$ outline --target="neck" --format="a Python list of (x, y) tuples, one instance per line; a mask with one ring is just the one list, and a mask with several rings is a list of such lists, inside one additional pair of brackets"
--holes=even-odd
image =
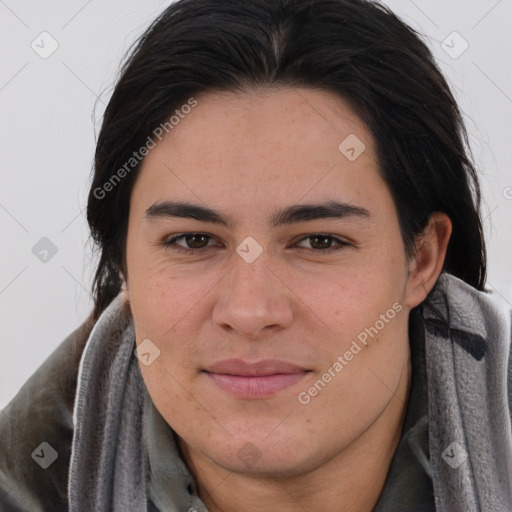
[(340, 503), (344, 512), (371, 512), (376, 504), (382, 491), (392, 459), (401, 437), (405, 416), (410, 385), (411, 367), (410, 363), (404, 368), (399, 384), (387, 406), (375, 422), (352, 443), (341, 452), (312, 471), (292, 477), (283, 477), (272, 475), (255, 475), (235, 473), (220, 467), (179, 439), (179, 444), (185, 461), (196, 478), (200, 496), (210, 512), (254, 512), (264, 510), (271, 512), (295, 512), (299, 510), (318, 510), (320, 504), (323, 512), (340, 512)]

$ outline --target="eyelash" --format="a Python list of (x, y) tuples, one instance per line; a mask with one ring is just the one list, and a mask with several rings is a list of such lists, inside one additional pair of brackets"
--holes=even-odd
[[(161, 243), (164, 248), (169, 249), (177, 253), (182, 254), (200, 253), (213, 246), (207, 246), (196, 249), (185, 249), (176, 245), (177, 241), (188, 236), (199, 235), (206, 236), (211, 240), (213, 237), (205, 233), (197, 232), (191, 232), (189, 233), (183, 233)], [(330, 254), (341, 250), (350, 245), (349, 243), (331, 235), (320, 233), (316, 233), (305, 236), (296, 243), (299, 243), (309, 238), (316, 237), (321, 237), (328, 238), (337, 243), (338, 245), (324, 249), (310, 249), (311, 251), (322, 254)]]

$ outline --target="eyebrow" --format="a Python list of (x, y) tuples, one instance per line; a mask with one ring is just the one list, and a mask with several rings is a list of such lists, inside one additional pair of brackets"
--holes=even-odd
[[(351, 204), (331, 200), (326, 202), (294, 205), (286, 207), (273, 215), (270, 220), (273, 227), (328, 218), (343, 219), (348, 218), (357, 220), (368, 219), (372, 216), (367, 209)], [(225, 226), (231, 229), (233, 225), (232, 219), (215, 210), (203, 206), (182, 202), (164, 201), (155, 203), (146, 210), (145, 216), (148, 220), (160, 218), (189, 218), (204, 222), (212, 223)]]

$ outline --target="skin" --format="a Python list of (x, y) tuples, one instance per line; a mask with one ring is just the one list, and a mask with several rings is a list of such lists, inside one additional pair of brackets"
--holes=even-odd
[[(137, 343), (148, 338), (160, 348), (161, 354), (150, 366), (139, 366), (155, 406), (179, 437), (179, 447), (199, 486), (200, 495), (211, 512), (319, 510), (340, 511), (370, 511), (377, 501), (400, 437), (407, 403), (411, 369), (408, 330), (408, 312), (424, 300), (440, 275), (452, 226), (446, 214), (435, 212), (424, 234), (417, 238), (417, 258), (406, 257), (393, 198), (379, 174), (374, 142), (368, 129), (343, 100), (329, 92), (310, 89), (283, 88), (254, 90), (241, 94), (212, 92), (196, 97), (198, 104), (146, 157), (132, 193), (127, 238), (127, 297), (134, 317)], [(212, 362), (227, 358), (258, 360), (277, 357), (311, 370), (300, 382), (269, 397), (254, 399), (237, 398), (215, 386), (203, 371)], [(272, 227), (269, 216), (285, 206), (337, 200), (368, 209), (369, 218), (325, 218)], [(349, 347), (358, 334), (374, 324), (397, 302), (403, 309), (315, 396), (305, 406), (298, 401), (298, 394), (308, 390)], [(148, 217), (145, 211), (154, 203), (167, 200), (184, 201), (216, 209), (232, 219), (231, 227), (186, 218)], [(352, 162), (337, 147), (351, 133), (365, 143), (365, 151)], [(251, 264), (242, 259), (235, 249), (250, 235), (264, 250)], [(177, 241), (175, 246), (199, 252), (181, 255), (161, 243), (183, 233), (206, 233), (210, 238)], [(326, 246), (337, 246), (335, 238), (349, 243), (338, 251), (322, 255), (322, 242), (306, 236), (320, 233), (335, 237)], [(254, 457), (249, 463), (237, 455), (247, 443)]]

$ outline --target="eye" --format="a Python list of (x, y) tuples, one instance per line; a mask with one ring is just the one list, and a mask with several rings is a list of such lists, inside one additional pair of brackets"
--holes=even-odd
[[(184, 233), (176, 236), (163, 242), (162, 245), (167, 248), (169, 248), (178, 253), (188, 253), (199, 252), (207, 246), (207, 240), (213, 238), (205, 233)], [(183, 248), (183, 246), (176, 243), (180, 240), (184, 240), (186, 244), (186, 248)]]
[[(183, 233), (162, 242), (161, 245), (178, 253), (188, 254), (204, 252), (209, 247), (213, 247), (207, 243), (214, 238), (206, 233)], [(324, 234), (311, 234), (302, 238), (298, 243), (302, 243), (308, 240), (312, 251), (316, 253), (330, 253), (341, 250), (350, 244), (332, 235)], [(181, 245), (178, 241), (185, 241), (185, 246)], [(334, 243), (337, 245), (332, 245)]]
[[(345, 247), (351, 244), (331, 235), (325, 234), (313, 234), (305, 237), (300, 240), (299, 243), (304, 242), (302, 241), (310, 240), (310, 244), (315, 252), (330, 253), (341, 250)], [(334, 241), (337, 245), (331, 246)]]

